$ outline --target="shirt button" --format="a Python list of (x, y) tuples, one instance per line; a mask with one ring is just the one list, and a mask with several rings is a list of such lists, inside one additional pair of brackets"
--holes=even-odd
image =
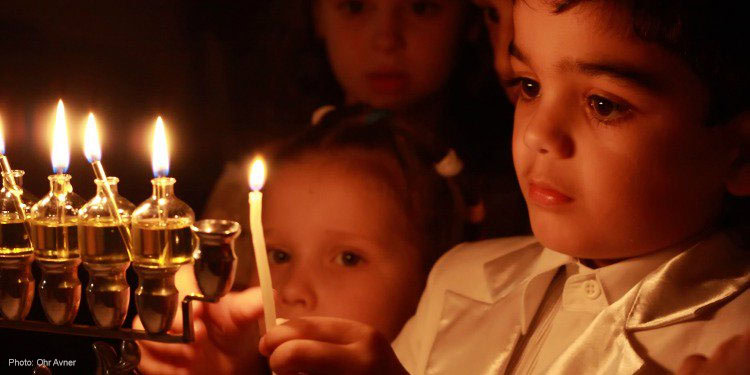
[(583, 283), (583, 287), (585, 295), (592, 300), (598, 298), (601, 292), (600, 288), (596, 282), (592, 280), (587, 280)]

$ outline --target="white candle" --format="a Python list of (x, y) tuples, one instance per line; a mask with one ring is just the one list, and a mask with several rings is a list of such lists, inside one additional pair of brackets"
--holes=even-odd
[(266, 332), (276, 326), (276, 315), (274, 298), (271, 278), (261, 218), (262, 208), (262, 193), (260, 192), (265, 180), (265, 167), (262, 158), (256, 157), (251, 165), (249, 175), (250, 186), (252, 191), (249, 193), (250, 221), (250, 226), (257, 269), (260, 283), (263, 306), (265, 326), (264, 327)]

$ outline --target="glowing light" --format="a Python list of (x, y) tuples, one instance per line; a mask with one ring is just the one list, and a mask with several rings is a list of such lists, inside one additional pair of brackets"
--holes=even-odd
[(67, 127), (65, 117), (65, 110), (62, 100), (60, 99), (57, 106), (55, 123), (53, 133), (53, 140), (51, 156), (53, 169), (56, 173), (65, 173), (69, 167), (70, 155)]
[(261, 189), (265, 183), (266, 173), (265, 163), (262, 157), (256, 156), (253, 160), (250, 168), (249, 177), (249, 183), (250, 187), (253, 191), (257, 191)]
[(152, 147), (152, 169), (155, 177), (164, 177), (168, 175), (169, 169), (169, 161), (168, 150), (165, 127), (162, 118), (159, 116), (156, 121)]
[(96, 161), (100, 161), (102, 153), (95, 117), (91, 112), (88, 117), (86, 126), (85, 130), (84, 141), (84, 153), (89, 163)]

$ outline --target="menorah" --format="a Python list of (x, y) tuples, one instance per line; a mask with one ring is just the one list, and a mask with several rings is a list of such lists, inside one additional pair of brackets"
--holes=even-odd
[[(135, 340), (147, 340), (168, 343), (182, 343), (194, 341), (192, 301), (215, 303), (230, 290), (234, 280), (236, 261), (234, 242), (240, 231), (239, 223), (222, 220), (195, 220), (194, 211), (174, 194), (175, 178), (168, 177), (169, 161), (165, 128), (161, 117), (157, 118), (153, 139), (152, 160), (152, 195), (136, 207), (118, 193), (118, 178), (106, 176), (101, 160), (101, 149), (93, 113), (88, 115), (83, 152), (95, 172), (96, 195), (87, 202), (73, 191), (72, 176), (66, 173), (70, 160), (64, 107), (61, 99), (57, 106), (51, 155), (54, 174), (48, 176), (50, 192), (38, 200), (23, 190), (23, 171), (11, 169), (5, 150), (3, 134), (0, 127), (0, 166), (2, 170), (2, 187), (0, 197), (0, 328), (6, 328), (123, 340), (119, 357), (109, 344), (101, 342), (94, 345), (100, 374), (136, 374), (140, 356)], [(265, 164), (259, 159), (254, 162), (249, 181), (253, 191), (249, 193), (250, 220), (255, 253), (258, 263), (266, 329), (275, 325), (275, 311), (261, 223), (261, 189), (265, 179)], [(174, 277), (180, 267), (194, 262), (194, 272), (201, 294), (189, 294), (182, 299), (183, 330), (180, 335), (169, 333), (180, 303)], [(122, 328), (129, 307), (131, 293), (125, 275), (130, 266), (137, 274), (138, 286), (133, 295), (143, 330)], [(77, 272), (82, 263), (89, 276), (84, 293), (95, 327), (73, 323), (78, 312), (83, 288)], [(48, 322), (25, 321), (36, 294), (41, 304)], [(41, 270), (38, 286), (31, 272), (32, 264)], [(35, 373), (48, 373), (49, 369), (37, 367)]]
[[(125, 270), (131, 265), (129, 261), (120, 259), (97, 262), (95, 257), (84, 257), (83, 263), (90, 275), (85, 292), (96, 327), (72, 323), (78, 311), (82, 286), (74, 270), (81, 261), (68, 259), (52, 265), (44, 264), (45, 260), (35, 259), (35, 253), (21, 250), (29, 248), (28, 237), (13, 254), (0, 254), (0, 310), (4, 319), (0, 319), (0, 328), (12, 329), (123, 340), (118, 354), (112, 346), (104, 342), (98, 342), (92, 345), (98, 359), (97, 374), (138, 374), (137, 366), (140, 360), (140, 352), (134, 340), (146, 340), (167, 343), (186, 343), (194, 341), (192, 301), (215, 303), (231, 289), (236, 269), (234, 242), (240, 231), (240, 224), (224, 220), (200, 220), (190, 224), (188, 243), (191, 250), (190, 259), (175, 266), (151, 268), (132, 264), (139, 278), (139, 285), (135, 293), (136, 304), (145, 330), (120, 327), (127, 311), (130, 297), (130, 289), (124, 278)], [(201, 294), (187, 294), (181, 302), (182, 316), (182, 334), (168, 333), (176, 312), (178, 293), (174, 285), (174, 275), (181, 265), (194, 262), (194, 272)], [(41, 267), (43, 276), (37, 288), (49, 322), (24, 320), (33, 301), (35, 281), (31, 273), (31, 265), (36, 262)], [(8, 236), (19, 223), (2, 223), (2, 249), (19, 237)], [(183, 240), (181, 232), (171, 232), (160, 237), (165, 245)], [(93, 245), (110, 244), (107, 250), (100, 249), (99, 253), (112, 254), (111, 243), (119, 242), (93, 241)], [(52, 373), (45, 366), (38, 366), (33, 372), (39, 374)]]

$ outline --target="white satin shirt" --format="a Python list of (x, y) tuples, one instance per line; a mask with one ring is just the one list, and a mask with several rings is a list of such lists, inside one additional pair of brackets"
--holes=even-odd
[(532, 237), (514, 237), (460, 245), (442, 258), (434, 267), (416, 313), (392, 345), (400, 360), (411, 374), (499, 374), (508, 371), (516, 373), (599, 374), (657, 373), (676, 370), (687, 355), (699, 353), (709, 356), (721, 342), (750, 329), (750, 293), (746, 293), (750, 280), (750, 263), (747, 250), (739, 249), (726, 235), (718, 233), (686, 249), (666, 250), (593, 270), (566, 255), (544, 248)]

